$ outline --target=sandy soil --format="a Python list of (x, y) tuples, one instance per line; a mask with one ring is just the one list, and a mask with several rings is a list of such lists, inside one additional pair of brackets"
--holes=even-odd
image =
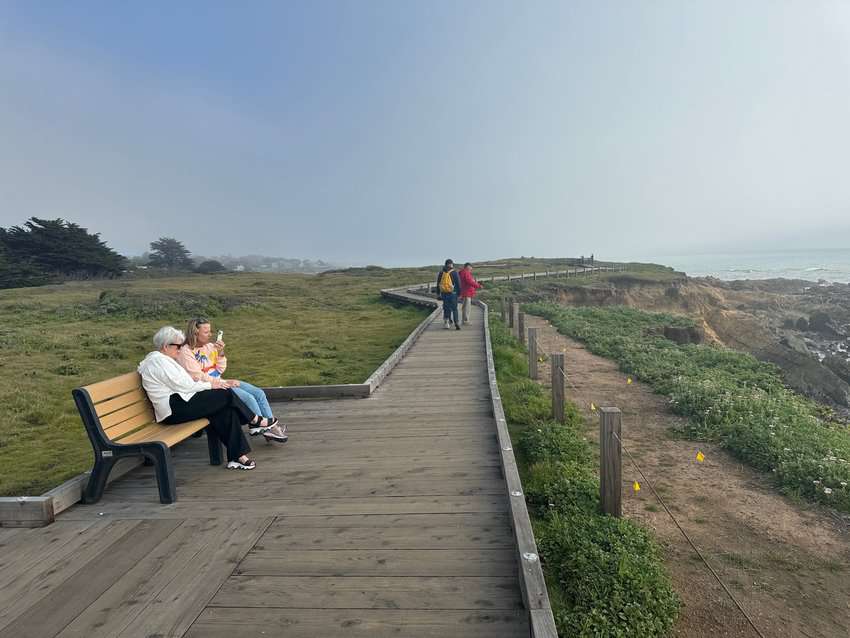
[[(545, 352), (565, 351), (568, 377), (567, 396), (579, 405), (591, 425), (588, 438), (599, 438), (590, 404), (619, 407), (623, 413), (623, 442), (679, 522), (765, 636), (835, 638), (850, 637), (850, 528), (843, 518), (823, 508), (796, 503), (778, 494), (765, 476), (743, 466), (718, 446), (675, 439), (672, 431), (684, 421), (670, 412), (666, 399), (637, 381), (627, 385), (627, 378), (612, 361), (590, 354), (582, 345), (561, 335), (541, 319), (527, 316), (527, 325), (539, 327), (538, 339)], [(674, 634), (681, 637), (758, 636), (702, 563), (624, 454), (623, 469), (623, 514), (652, 529), (664, 550), (665, 562), (684, 604)], [(540, 380), (548, 385), (550, 372), (547, 362), (540, 365)], [(635, 479), (643, 485), (639, 493), (632, 490)], [(696, 460), (698, 450), (706, 456), (703, 463)]]

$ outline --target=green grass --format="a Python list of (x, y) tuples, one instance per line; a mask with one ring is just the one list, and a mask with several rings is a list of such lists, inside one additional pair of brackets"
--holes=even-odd
[(585, 638), (605, 636), (647, 638), (668, 634), (677, 616), (679, 601), (665, 572), (658, 547), (646, 531), (631, 521), (599, 514), (598, 458), (583, 434), (586, 428), (576, 407), (567, 403), (567, 425), (561, 425), (550, 420), (551, 397), (541, 386), (527, 378), (527, 354), (501, 322), (491, 315), (491, 331), (500, 392), (510, 429), (559, 635)]
[(739, 458), (756, 468), (770, 473), (783, 493), (831, 505), (845, 512), (850, 510), (850, 433), (844, 425), (831, 420), (829, 410), (785, 388), (776, 366), (760, 362), (749, 354), (709, 345), (678, 345), (658, 335), (658, 328), (664, 325), (690, 325), (690, 319), (626, 308), (566, 308), (552, 304), (528, 304), (526, 311), (548, 318), (560, 332), (585, 342), (592, 352), (616, 360), (623, 371), (652, 386), (656, 392), (669, 396), (673, 411), (690, 419), (684, 434), (692, 439), (718, 441)]
[[(510, 297), (519, 302), (545, 301), (551, 299), (560, 292), (583, 289), (608, 289), (613, 285), (621, 289), (644, 284), (656, 284), (667, 285), (682, 280), (685, 275), (668, 267), (654, 264), (631, 263), (626, 265), (627, 271), (603, 272), (567, 278), (563, 277), (516, 280), (508, 282), (497, 282), (489, 285), (480, 295), (488, 303), (497, 303), (504, 297)], [(571, 268), (575, 266), (560, 263), (556, 268), (551, 266), (549, 270), (562, 270), (567, 267)]]
[[(203, 314), (224, 331), (229, 359), (228, 376), (245, 379), (262, 386), (363, 382), (427, 314), (423, 309), (381, 300), (379, 289), (434, 280), (438, 266), (417, 269), (358, 268), (312, 276), (244, 273), (87, 282), (0, 291), (0, 372), (5, 380), (0, 392), (4, 413), (0, 426), (0, 464), (8, 470), (0, 474), (0, 495), (37, 495), (92, 466), (92, 452), (70, 395), (71, 389), (133, 370), (152, 346), (151, 337), (157, 328), (170, 323), (182, 329), (190, 316)], [(475, 269), (478, 275), (516, 273), (549, 264), (542, 260), (504, 260), (506, 267)]]

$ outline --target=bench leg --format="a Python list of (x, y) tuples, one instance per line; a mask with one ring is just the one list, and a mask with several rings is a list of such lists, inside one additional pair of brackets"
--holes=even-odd
[(159, 446), (152, 446), (145, 449), (144, 453), (146, 457), (151, 459), (154, 463), (161, 504), (167, 504), (172, 503), (176, 501), (176, 489), (173, 464), (169, 449), (164, 443)]
[(101, 499), (109, 475), (117, 459), (108, 457), (106, 458), (99, 458), (95, 463), (88, 482), (83, 494), (82, 502), (88, 504), (92, 504), (97, 502)]
[(222, 464), (221, 449), (221, 443), (219, 437), (211, 427), (205, 428), (209, 452), (210, 464), (217, 466)]

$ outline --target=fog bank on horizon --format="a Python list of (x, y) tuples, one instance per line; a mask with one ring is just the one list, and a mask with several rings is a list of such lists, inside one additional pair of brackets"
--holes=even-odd
[(0, 11), (0, 227), (20, 224), (29, 217), (63, 217), (87, 227), (124, 254), (141, 254), (159, 236), (175, 236), (195, 254), (258, 254), (320, 259), (342, 264), (412, 265), (524, 255), (552, 257), (595, 253), (599, 258), (655, 260), (654, 255), (848, 245), (850, 182), (844, 174), (850, 134), (850, 5), (837, 2), (728, 1), (678, 2), (390, 2), (251, 3), (241, 8), (198, 2), (125, 5), (88, 0), (76, 3), (3, 3)]

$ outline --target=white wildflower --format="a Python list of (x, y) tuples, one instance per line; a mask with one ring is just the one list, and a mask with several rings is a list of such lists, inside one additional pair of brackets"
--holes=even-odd
[(832, 489), (828, 487), (824, 487), (823, 492), (828, 495), (832, 493)]

